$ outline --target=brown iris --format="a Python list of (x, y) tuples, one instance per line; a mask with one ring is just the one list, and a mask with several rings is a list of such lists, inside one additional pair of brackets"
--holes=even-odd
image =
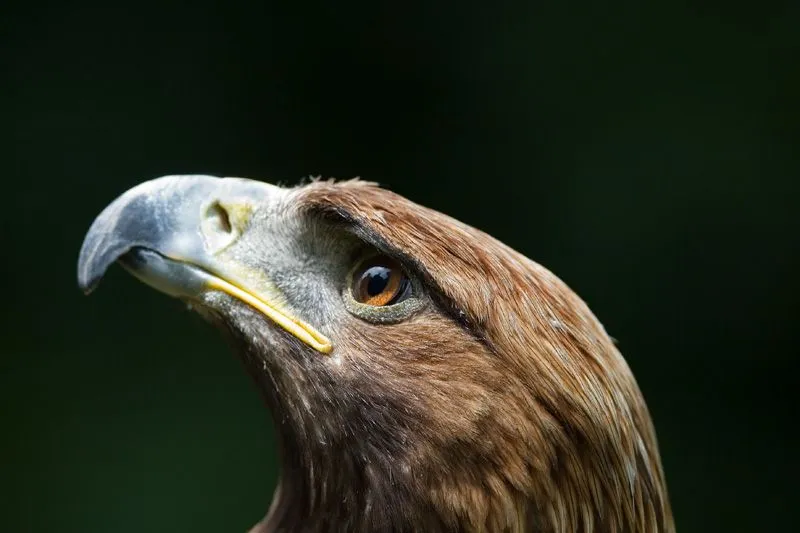
[(411, 286), (408, 278), (402, 268), (397, 262), (386, 256), (377, 256), (366, 261), (359, 266), (354, 273), (353, 284), (353, 296), (356, 301), (365, 305), (378, 306), (386, 306), (398, 303), (408, 296)]

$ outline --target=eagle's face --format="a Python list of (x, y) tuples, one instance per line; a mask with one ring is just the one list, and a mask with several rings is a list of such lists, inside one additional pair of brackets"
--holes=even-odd
[[(115, 259), (149, 285), (186, 301), (226, 333), (266, 397), (280, 436), (283, 476), (263, 529), (345, 530), (466, 529), (559, 531), (553, 523), (561, 521), (569, 531), (610, 520), (666, 524), (668, 512), (654, 438), (643, 402), (624, 362), (583, 303), (550, 273), (477, 230), (364, 182), (317, 182), (289, 190), (245, 179), (173, 175), (144, 183), (121, 196), (98, 217), (86, 238), (79, 261), (79, 283), (90, 290)], [(644, 500), (647, 506), (637, 514), (635, 503)]]

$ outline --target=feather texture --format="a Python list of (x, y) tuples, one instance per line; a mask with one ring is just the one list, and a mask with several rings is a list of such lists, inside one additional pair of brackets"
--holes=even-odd
[(643, 397), (624, 359), (585, 303), (551, 272), (480, 231), (365, 181), (317, 181), (296, 190), (295, 203), (304, 214), (350, 225), (355, 233), (398, 257), (426, 281), (447, 320), (434, 314), (418, 317), (410, 327), (385, 330), (378, 337), (368, 332), (351, 332), (349, 350), (373, 353), (364, 375), (385, 375), (379, 385), (387, 402), (407, 402), (410, 418), (394, 428), (406, 442), (402, 454), (370, 466), (378, 477), (390, 476), (414, 497), (383, 500), (378, 496), (365, 498), (367, 508), (409, 505), (399, 511), (411, 526), (436, 527), (454, 531), (616, 532), (672, 532), (674, 528), (655, 434)]

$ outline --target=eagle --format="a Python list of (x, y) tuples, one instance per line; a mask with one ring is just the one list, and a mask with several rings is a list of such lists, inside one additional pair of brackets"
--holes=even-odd
[(636, 380), (611, 338), (584, 302), (552, 272), (483, 232), (368, 181), (314, 179), (290, 188), (250, 179), (177, 174), (146, 181), (123, 193), (102, 211), (90, 227), (78, 256), (78, 286), (88, 294), (115, 261), (144, 283), (185, 302), (223, 332), (265, 399), (276, 428), (281, 473), (267, 514), (250, 532), (410, 532), (661, 533), (675, 530), (653, 423)]

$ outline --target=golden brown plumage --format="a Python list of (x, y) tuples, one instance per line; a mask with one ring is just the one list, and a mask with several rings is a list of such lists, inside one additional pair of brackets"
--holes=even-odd
[[(441, 464), (444, 468), (433, 469), (425, 487), (442, 516), (455, 525), (464, 516), (478, 529), (524, 531), (668, 531), (672, 529), (667, 493), (652, 423), (640, 391), (625, 361), (585, 303), (552, 273), (484, 233), (371, 184), (355, 181), (342, 183), (318, 182), (309, 186), (298, 200), (308, 209), (330, 211), (377, 235), (387, 246), (426, 273), (426, 281), (437, 288), (460, 323), (414, 325), (413, 331), (401, 331), (377, 353), (404, 387), (426, 384), (417, 396), (430, 413), (432, 434), (413, 455), (422, 455), (421, 464)], [(420, 338), (438, 348), (437, 357), (415, 350)], [(408, 353), (416, 353), (413, 375), (403, 369)]]
[[(322, 356), (278, 329), (251, 307), (231, 298), (202, 294), (200, 310), (225, 329), (267, 399), (280, 432), (282, 475), (269, 514), (253, 531), (489, 531), (553, 533), (674, 532), (656, 438), (644, 400), (625, 361), (585, 303), (551, 272), (482, 232), (367, 182), (318, 181), (284, 192), (260, 220), (256, 214), (241, 235), (243, 253), (224, 251), (223, 261), (244, 264), (247, 253), (258, 254), (259, 239), (246, 241), (247, 232), (262, 232), (281, 244), (293, 268), (265, 260), (264, 267), (295, 314), (318, 325), (333, 343), (332, 357)], [(425, 302), (401, 320), (353, 318), (333, 303), (305, 304), (294, 298), (298, 279), (337, 280), (336, 267), (324, 267), (325, 274), (315, 274), (315, 263), (351, 262), (366, 248), (394, 257), (424, 288)]]

